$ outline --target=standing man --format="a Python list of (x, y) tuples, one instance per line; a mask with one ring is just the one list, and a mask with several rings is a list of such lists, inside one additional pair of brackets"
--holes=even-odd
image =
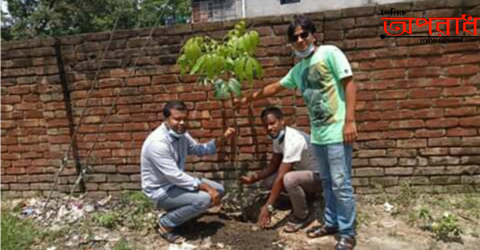
[(320, 173), (326, 206), (323, 226), (308, 233), (308, 237), (320, 237), (339, 233), (340, 237), (336, 246), (336, 250), (348, 250), (353, 249), (355, 242), (354, 220), (356, 216), (355, 201), (351, 182), (352, 162), (352, 144), (357, 137), (355, 117), (356, 87), (352, 79), (352, 72), (351, 67), (345, 55), (339, 48), (329, 45), (316, 46), (314, 34), (316, 30), (314, 23), (304, 16), (295, 16), (288, 29), (288, 37), (296, 56), (302, 59), (289, 72), (285, 77), (278, 82), (270, 84), (261, 90), (241, 99), (236, 106), (272, 96), (286, 89), (299, 88), (309, 111), (311, 130), (311, 142), (320, 167)]
[(168, 212), (160, 218), (158, 231), (161, 237), (171, 243), (182, 243), (185, 239), (173, 231), (176, 227), (204, 212), (212, 205), (219, 205), (225, 190), (221, 184), (205, 179), (196, 178), (184, 172), (187, 154), (201, 156), (215, 154), (218, 147), (226, 140), (236, 134), (234, 128), (228, 128), (220, 138), (203, 144), (197, 143), (187, 131), (187, 106), (181, 101), (170, 101), (164, 106), (163, 113), (165, 121), (147, 137), (142, 147), (141, 156), (141, 168), (142, 190), (155, 204), (158, 209), (164, 209)]
[(267, 227), (271, 220), (271, 214), (274, 209), (274, 205), (282, 190), (286, 189), (292, 205), (293, 215), (290, 221), (284, 229), (285, 232), (290, 233), (296, 232), (310, 224), (314, 218), (314, 211), (310, 211), (306, 198), (307, 194), (314, 195), (321, 192), (321, 184), (319, 174), (319, 168), (316, 161), (310, 141), (310, 136), (304, 132), (285, 125), (282, 112), (279, 108), (273, 107), (269, 107), (262, 111), (261, 118), (268, 135), (269, 139), (273, 140), (273, 154), (271, 162), (268, 167), (259, 173), (251, 176), (242, 176), (240, 180), (245, 184), (251, 184), (264, 179), (266, 186), (272, 190), (267, 201), (260, 211), (259, 220), (260, 226), (263, 228)]

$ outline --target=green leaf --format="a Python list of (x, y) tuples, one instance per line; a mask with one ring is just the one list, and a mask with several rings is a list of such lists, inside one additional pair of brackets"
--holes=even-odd
[(179, 66), (181, 75), (185, 75), (187, 68), (187, 64), (186, 55), (183, 54), (178, 58), (177, 63)]
[(209, 79), (213, 79), (214, 77), (214, 66), (213, 56), (209, 55), (207, 55), (206, 62), (205, 61), (205, 66), (207, 74), (207, 76)]
[(255, 63), (255, 77), (258, 78), (262, 78), (263, 76), (263, 70), (261, 64), (257, 61), (259, 60), (254, 59)]
[[(208, 55), (203, 55), (198, 59), (190, 72), (190, 75), (194, 75), (198, 70), (201, 75), (204, 71), (202, 68), (203, 65)], [(203, 70), (200, 70), (201, 69)]]
[(253, 58), (248, 58), (247, 63), (246, 61), (245, 71), (245, 75), (248, 82), (252, 85), (253, 83), (254, 70), (255, 66), (255, 62)]
[(190, 39), (187, 43), (185, 49), (185, 54), (188, 60), (191, 61), (196, 61), (202, 54), (201, 48), (198, 42), (199, 39)]
[(244, 73), (245, 57), (242, 57), (235, 60), (235, 67), (234, 71), (239, 81), (242, 81), (244, 77)]
[(231, 59), (233, 58), (227, 57), (225, 63), (225, 69), (226, 71), (230, 71), (234, 69), (234, 61)]
[(229, 84), (229, 88), (232, 93), (235, 94), (236, 97), (240, 97), (241, 95), (241, 84), (238, 80), (234, 78), (230, 78), (228, 84)]
[(220, 99), (228, 99), (229, 97), (228, 87), (226, 82), (222, 79), (217, 79), (214, 84), (214, 92), (215, 98)]

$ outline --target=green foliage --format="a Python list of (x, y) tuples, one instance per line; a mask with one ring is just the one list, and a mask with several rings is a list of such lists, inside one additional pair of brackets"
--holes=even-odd
[(135, 247), (130, 245), (125, 239), (122, 239), (120, 240), (114, 245), (113, 250), (131, 250), (136, 249)]
[(458, 221), (457, 217), (451, 214), (447, 213), (446, 213), (440, 218), (432, 223), (432, 231), (436, 236), (436, 238), (440, 239), (444, 239), (453, 236), (457, 237), (461, 235), (462, 231), (459, 225), (458, 226)]
[(94, 215), (94, 221), (100, 226), (111, 229), (115, 228), (117, 225), (121, 223), (121, 216), (115, 212), (105, 212), (107, 213), (103, 213)]
[(21, 220), (6, 210), (2, 210), (1, 223), (1, 249), (18, 250), (27, 249), (33, 242), (36, 236), (36, 232), (35, 231), (32, 223), (28, 220)]
[(207, 36), (190, 38), (182, 48), (180, 57), (176, 60), (182, 74), (198, 75), (198, 85), (205, 86), (212, 84), (215, 91), (215, 97), (218, 99), (228, 99), (233, 96), (241, 96), (241, 81), (246, 80), (252, 85), (254, 79), (262, 78), (263, 70), (260, 64), (255, 57), (255, 52), (259, 43), (259, 34), (255, 31), (247, 31), (245, 21), (240, 21), (234, 28), (227, 33), (223, 40), (219, 41), (213, 39)]
[(152, 211), (154, 208), (154, 204), (140, 191), (127, 191), (122, 194), (122, 203), (123, 203), (134, 210), (137, 213), (144, 213)]
[(418, 213), (418, 217), (423, 220), (425, 224), (422, 228), (429, 230), (435, 234), (435, 239), (447, 239), (450, 237), (457, 237), (462, 234), (462, 230), (459, 225), (457, 217), (447, 212), (444, 213), (442, 217), (438, 218), (433, 217), (430, 212), (427, 208), (421, 208)]
[[(78, 1), (74, 0), (58, 0), (54, 1), (40, 0), (7, 0), (9, 15), (5, 15), (6, 11), (2, 10), (2, 40), (13, 40), (51, 36), (58, 36), (93, 32), (110, 31), (114, 26), (115, 21), (118, 19), (117, 29), (127, 29), (143, 27), (152, 27), (158, 20), (160, 25), (165, 25), (169, 19), (177, 23), (184, 23), (191, 17), (191, 2), (187, 0), (89, 0)], [(164, 16), (159, 15), (163, 10)]]
[(154, 208), (154, 204), (140, 191), (128, 191), (123, 193), (122, 198), (122, 202), (128, 209), (124, 216), (123, 225), (135, 230), (142, 229), (154, 229), (157, 219), (153, 212)]

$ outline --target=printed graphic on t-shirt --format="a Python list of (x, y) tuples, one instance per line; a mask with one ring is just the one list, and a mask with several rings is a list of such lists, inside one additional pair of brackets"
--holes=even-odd
[(309, 110), (311, 122), (313, 126), (319, 127), (328, 124), (336, 123), (335, 116), (338, 106), (337, 101), (337, 94), (335, 82), (330, 80), (333, 78), (327, 76), (332, 75), (327, 72), (327, 68), (323, 61), (322, 61), (309, 67), (305, 68), (302, 74), (302, 80), (300, 83), (302, 94)]

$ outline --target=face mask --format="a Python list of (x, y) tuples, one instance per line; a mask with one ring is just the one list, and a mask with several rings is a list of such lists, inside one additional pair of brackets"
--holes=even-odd
[(185, 132), (181, 134), (180, 134), (176, 132), (172, 129), (166, 124), (166, 126), (168, 130), (168, 134), (173, 137), (177, 139), (179, 139), (185, 136)]
[(185, 133), (180, 134), (171, 129), (169, 129), (168, 134), (177, 139), (179, 139), (185, 136)]
[(314, 52), (314, 48), (315, 48), (313, 44), (313, 42), (309, 44), (307, 48), (303, 51), (299, 51), (295, 50), (294, 52), (296, 56), (303, 59), (308, 57), (309, 56)]
[(267, 135), (270, 140), (280, 140), (284, 137), (285, 133), (285, 130), (281, 130), (275, 138), (273, 137), (269, 134)]

